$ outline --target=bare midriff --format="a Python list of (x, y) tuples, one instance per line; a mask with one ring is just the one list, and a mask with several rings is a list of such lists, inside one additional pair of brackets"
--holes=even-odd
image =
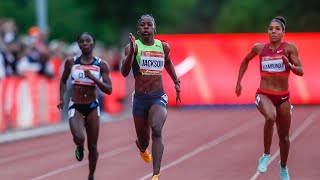
[(164, 91), (163, 86), (162, 80), (162, 76), (160, 75), (147, 75), (149, 76), (144, 75), (140, 75), (135, 78), (135, 92), (138, 93), (155, 92)]
[(88, 86), (74, 85), (72, 88), (72, 100), (77, 104), (88, 104), (92, 102), (96, 101), (97, 97), (96, 91), (94, 86)]
[(260, 87), (262, 89), (267, 90), (273, 92), (281, 92), (288, 91), (289, 84), (288, 83), (288, 76), (281, 76), (263, 75), (265, 76), (261, 76)]

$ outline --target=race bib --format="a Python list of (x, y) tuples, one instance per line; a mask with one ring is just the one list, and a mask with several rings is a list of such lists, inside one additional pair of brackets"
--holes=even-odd
[(91, 74), (97, 78), (98, 79), (100, 79), (100, 68), (96, 66), (86, 65), (74, 65), (72, 73), (72, 76), (74, 80), (73, 84), (88, 85), (95, 85), (94, 81), (86, 77), (84, 72), (85, 70), (89, 70)]
[(164, 68), (164, 64), (165, 60), (164, 59), (164, 55), (162, 52), (152, 51), (143, 51), (141, 52), (140, 61), (140, 72), (145, 75), (161, 75), (162, 72)]
[(261, 63), (262, 69), (262, 71), (269, 72), (283, 72), (287, 69), (285, 69), (285, 65), (283, 63), (282, 57), (280, 56), (271, 57), (269, 56), (264, 56), (262, 59)]

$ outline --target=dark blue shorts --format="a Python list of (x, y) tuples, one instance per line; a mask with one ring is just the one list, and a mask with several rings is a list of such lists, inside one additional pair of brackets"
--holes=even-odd
[(161, 91), (161, 92), (142, 93), (135, 93), (135, 91), (132, 95), (132, 103), (133, 107), (132, 109), (132, 113), (134, 116), (147, 115), (149, 110), (152, 105), (160, 105), (166, 108), (167, 110), (168, 106), (168, 97), (165, 93)]

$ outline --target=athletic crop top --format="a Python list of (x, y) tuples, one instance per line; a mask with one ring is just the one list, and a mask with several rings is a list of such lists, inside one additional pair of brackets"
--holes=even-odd
[(150, 46), (146, 45), (145, 45), (139, 40), (135, 41), (138, 48), (138, 51), (134, 60), (132, 64), (132, 68), (134, 76), (135, 77), (139, 75), (162, 75), (162, 72), (164, 68), (165, 58), (164, 50), (163, 49), (162, 43), (160, 40), (154, 39), (154, 44)]
[(286, 42), (282, 42), (282, 43), (278, 49), (274, 50), (274, 52), (273, 53), (271, 49), (269, 49), (269, 44), (265, 44), (260, 54), (260, 69), (261, 75), (266, 75), (285, 76), (289, 76), (290, 70), (289, 68), (285, 67), (285, 64), (284, 66), (282, 56), (285, 55), (285, 50)]
[(75, 85), (95, 86), (96, 86), (96, 83), (92, 80), (86, 77), (84, 71), (86, 70), (90, 70), (91, 74), (97, 78), (100, 79), (101, 77), (100, 69), (100, 65), (101, 59), (94, 57), (94, 59), (92, 63), (90, 64), (82, 64), (80, 60), (81, 59), (81, 55), (80, 57), (74, 57), (74, 64), (72, 67), (71, 72), (71, 76), (72, 84)]

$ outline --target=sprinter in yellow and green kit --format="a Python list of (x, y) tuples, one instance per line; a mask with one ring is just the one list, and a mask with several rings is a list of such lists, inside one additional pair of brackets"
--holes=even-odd
[[(180, 81), (177, 76), (172, 62), (170, 58), (170, 48), (168, 44), (154, 38), (154, 34), (156, 30), (155, 18), (152, 15), (146, 14), (141, 16), (138, 20), (137, 28), (140, 39), (136, 41), (134, 36), (129, 32), (130, 43), (125, 47), (125, 56), (122, 63), (121, 72), (124, 77), (128, 76), (132, 68), (132, 70), (135, 80), (135, 88), (132, 99), (133, 108), (132, 111), (137, 137), (136, 144), (140, 151), (141, 158), (147, 163), (153, 161), (153, 180), (159, 180), (161, 161), (164, 149), (164, 145), (162, 139), (162, 129), (167, 116), (168, 98), (164, 91), (162, 76), (163, 69), (167, 69), (166, 70), (172, 79), (176, 92), (176, 103), (181, 102), (180, 95)], [(148, 148), (150, 137), (150, 130), (151, 128), (152, 146), (152, 157), (148, 151)]]

